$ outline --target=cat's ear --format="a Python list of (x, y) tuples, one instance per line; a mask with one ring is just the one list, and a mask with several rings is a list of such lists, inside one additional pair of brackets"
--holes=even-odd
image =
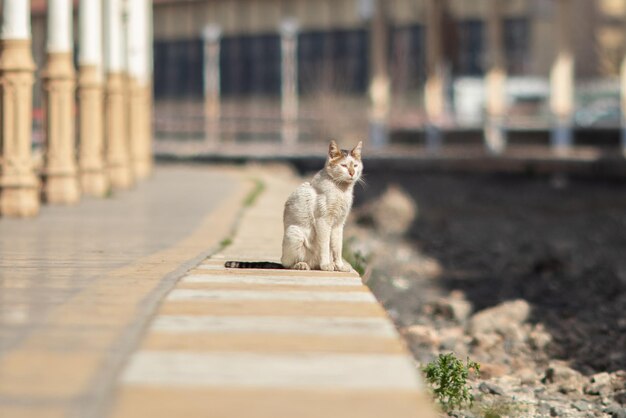
[(361, 157), (362, 141), (358, 141), (360, 142), (352, 149), (350, 153), (353, 157), (359, 159), (360, 161)]
[(332, 139), (329, 146), (329, 151), (328, 155), (331, 160), (340, 157), (342, 154), (340, 149), (336, 142)]

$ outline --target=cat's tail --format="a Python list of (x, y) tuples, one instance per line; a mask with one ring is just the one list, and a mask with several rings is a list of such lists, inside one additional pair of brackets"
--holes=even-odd
[(255, 262), (237, 261), (225, 261), (225, 267), (228, 268), (256, 269), (284, 269), (284, 267), (281, 263), (262, 261)]

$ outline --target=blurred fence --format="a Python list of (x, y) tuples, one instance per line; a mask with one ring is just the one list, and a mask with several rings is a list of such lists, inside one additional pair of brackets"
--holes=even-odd
[[(619, 152), (623, 116), (620, 93), (620, 72), (624, 55), (626, 2), (619, 0), (299, 0), (226, 0), (188, 1), (156, 0), (155, 4), (154, 87), (156, 149), (171, 152), (223, 152), (237, 148), (243, 153), (256, 151), (253, 145), (296, 152), (333, 137), (345, 142), (366, 138), (383, 151), (400, 143), (418, 148), (430, 140), (442, 140), (444, 148), (454, 133), (465, 133), (454, 144), (481, 146), (496, 153), (527, 142), (544, 146), (547, 151), (566, 152), (581, 144), (594, 145), (593, 132), (602, 130), (605, 146)], [(294, 27), (292, 36), (281, 29), (287, 21)], [(212, 38), (203, 35), (209, 27), (215, 32)], [(296, 87), (289, 93), (288, 83)]]

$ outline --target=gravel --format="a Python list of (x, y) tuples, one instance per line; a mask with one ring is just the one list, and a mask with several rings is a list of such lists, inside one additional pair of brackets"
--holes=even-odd
[[(482, 365), (482, 376), (471, 383), (477, 400), (475, 408), (455, 412), (453, 416), (586, 417), (623, 417), (626, 412), (626, 184), (570, 180), (558, 188), (547, 179), (518, 176), (421, 174), (407, 175), (390, 170), (383, 173), (368, 173), (368, 188), (358, 191), (353, 218), (346, 232), (347, 237), (356, 237), (354, 248), (372, 256), (366, 282), (389, 312), (419, 364), (431, 361), (440, 353), (453, 352), (462, 359), (468, 356)], [(389, 207), (393, 202), (377, 202), (391, 183), (396, 201), (411, 197), (415, 205), (401, 204), (405, 208), (420, 208), (403, 214), (402, 207), (395, 208), (397, 217), (417, 216), (401, 235), (396, 229), (393, 236), (372, 224), (372, 208)]]

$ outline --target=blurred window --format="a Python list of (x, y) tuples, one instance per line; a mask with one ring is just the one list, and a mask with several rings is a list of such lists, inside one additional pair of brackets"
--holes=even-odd
[(202, 96), (203, 89), (202, 82), (202, 41), (197, 39), (189, 40), (159, 40), (154, 42), (154, 90), (155, 98), (197, 98)]
[(458, 23), (457, 28), (458, 32), (457, 47), (454, 49), (457, 55), (455, 60), (453, 57), (453, 66), (455, 75), (474, 76), (483, 74), (482, 60), (484, 45), (484, 36), (483, 32), (485, 25), (483, 21), (477, 20), (466, 20)]
[(368, 46), (368, 33), (364, 29), (351, 30), (313, 31), (300, 33), (298, 37), (298, 61), (299, 89), (303, 94), (320, 92), (351, 93), (362, 93), (366, 91), (368, 80), (369, 55)]
[(221, 42), (220, 59), (221, 95), (226, 96), (248, 96), (252, 95), (267, 96), (276, 96), (280, 94), (281, 61), (280, 38), (278, 34), (259, 34), (228, 37), (224, 37)]
[(408, 90), (416, 90), (422, 87), (426, 77), (426, 66), (424, 30), (422, 25), (415, 25), (411, 26), (394, 28), (391, 35), (390, 58), (390, 75), (393, 85), (394, 91), (401, 92)]
[(529, 24), (527, 18), (511, 18), (504, 21), (504, 46), (506, 57), (507, 69), (510, 74), (515, 75), (521, 75), (528, 71), (527, 67), (529, 59)]

